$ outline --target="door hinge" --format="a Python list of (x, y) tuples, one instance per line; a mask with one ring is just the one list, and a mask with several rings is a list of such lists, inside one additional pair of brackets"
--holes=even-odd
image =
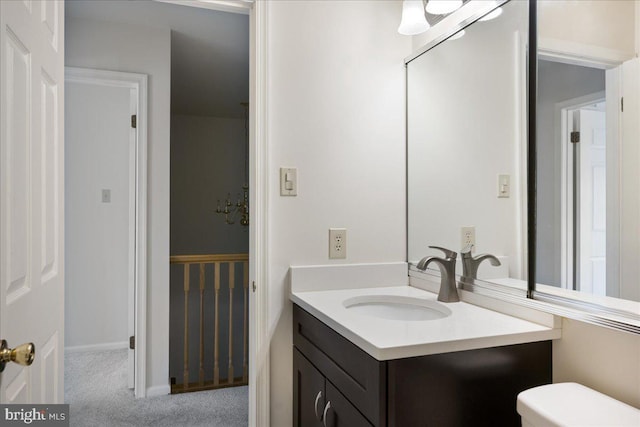
[(621, 107), (621, 112), (624, 112), (624, 99), (622, 96), (620, 101)]
[(137, 128), (137, 115), (133, 114), (135, 115), (131, 115), (131, 127), (133, 128)]
[(255, 281), (252, 281), (252, 290), (255, 294), (256, 290), (256, 286)]
[(578, 131), (572, 131), (570, 135), (570, 139), (571, 143), (579, 143), (580, 141), (580, 132)]
[(134, 350), (135, 348), (135, 336), (130, 336), (129, 341), (129, 349)]

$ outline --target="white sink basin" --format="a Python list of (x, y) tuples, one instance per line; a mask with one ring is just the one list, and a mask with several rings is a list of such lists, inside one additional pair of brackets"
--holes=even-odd
[(451, 310), (444, 305), (434, 301), (417, 298), (393, 295), (368, 295), (353, 297), (345, 300), (343, 304), (349, 312), (374, 317), (392, 320), (413, 321), (424, 321), (440, 319), (447, 317), (451, 315)]

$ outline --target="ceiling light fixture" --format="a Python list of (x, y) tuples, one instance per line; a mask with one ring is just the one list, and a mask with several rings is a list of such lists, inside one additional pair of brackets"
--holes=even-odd
[(398, 31), (400, 34), (407, 35), (416, 35), (424, 32), (431, 27), (430, 26), (425, 17), (422, 0), (404, 0), (403, 3), (402, 19)]
[(483, 22), (488, 21), (494, 19), (498, 17), (502, 14), (503, 10), (502, 8), (497, 8), (488, 14), (478, 20)]
[(435, 15), (439, 15), (446, 14), (453, 12), (459, 8), (463, 5), (463, 0), (428, 0), (426, 7), (426, 11), (431, 14)]
[(466, 34), (466, 31), (464, 29), (459, 31), (447, 39), (448, 41), (460, 39), (462, 37)]

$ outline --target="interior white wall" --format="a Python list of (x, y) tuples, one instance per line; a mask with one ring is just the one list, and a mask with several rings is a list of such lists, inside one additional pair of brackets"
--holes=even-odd
[[(271, 338), (271, 426), (292, 425), (292, 326), (288, 273), (289, 265), (405, 261), (405, 134), (404, 59), (411, 51), (411, 38), (398, 35), (397, 29), (401, 12), (401, 1), (339, 1), (321, 2), (271, 1), (268, 10), (268, 55), (267, 120), (270, 169), (268, 207), (269, 229), (269, 311)], [(348, 231), (348, 252), (346, 260), (328, 261), (328, 227), (345, 227)], [(279, 197), (279, 170), (281, 166), (298, 168), (298, 197)]]
[(585, 45), (598, 47), (601, 51), (614, 51), (627, 54), (630, 59), (635, 51), (636, 1), (620, 0), (586, 0), (574, 1), (538, 0), (538, 35), (544, 45), (546, 40), (560, 40), (568, 43), (563, 47), (577, 49)]
[(605, 71), (597, 69), (540, 60), (538, 78), (537, 141), (538, 146), (537, 203), (537, 257), (536, 282), (543, 284), (561, 286), (561, 180), (562, 176), (560, 131), (560, 117), (556, 117), (556, 104), (573, 99), (605, 90)]
[(553, 382), (578, 382), (640, 409), (640, 336), (584, 323), (568, 319), (562, 319), (562, 339), (553, 342)]
[[(127, 321), (128, 316), (129, 260), (129, 205), (130, 89), (66, 82), (65, 89), (65, 208), (65, 347), (126, 346), (128, 339)], [(112, 192), (109, 204), (101, 201), (102, 188)]]
[(147, 274), (148, 285), (147, 340), (147, 372), (146, 381), (148, 394), (169, 393), (168, 374), (169, 325), (169, 207), (170, 121), (170, 31), (137, 25), (119, 24), (86, 19), (68, 18), (66, 22), (65, 65), (147, 74), (149, 78), (148, 121), (148, 210), (147, 225), (148, 229)]

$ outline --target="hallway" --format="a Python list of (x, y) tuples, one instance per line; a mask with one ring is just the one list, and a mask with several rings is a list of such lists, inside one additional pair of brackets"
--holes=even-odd
[(80, 352), (65, 355), (65, 403), (70, 403), (70, 426), (121, 427), (138, 427), (142, 426), (167, 427), (193, 427), (197, 426), (220, 427), (242, 427), (248, 424), (248, 386), (140, 399), (135, 399), (131, 390), (127, 389), (127, 350), (108, 350), (110, 351)]

